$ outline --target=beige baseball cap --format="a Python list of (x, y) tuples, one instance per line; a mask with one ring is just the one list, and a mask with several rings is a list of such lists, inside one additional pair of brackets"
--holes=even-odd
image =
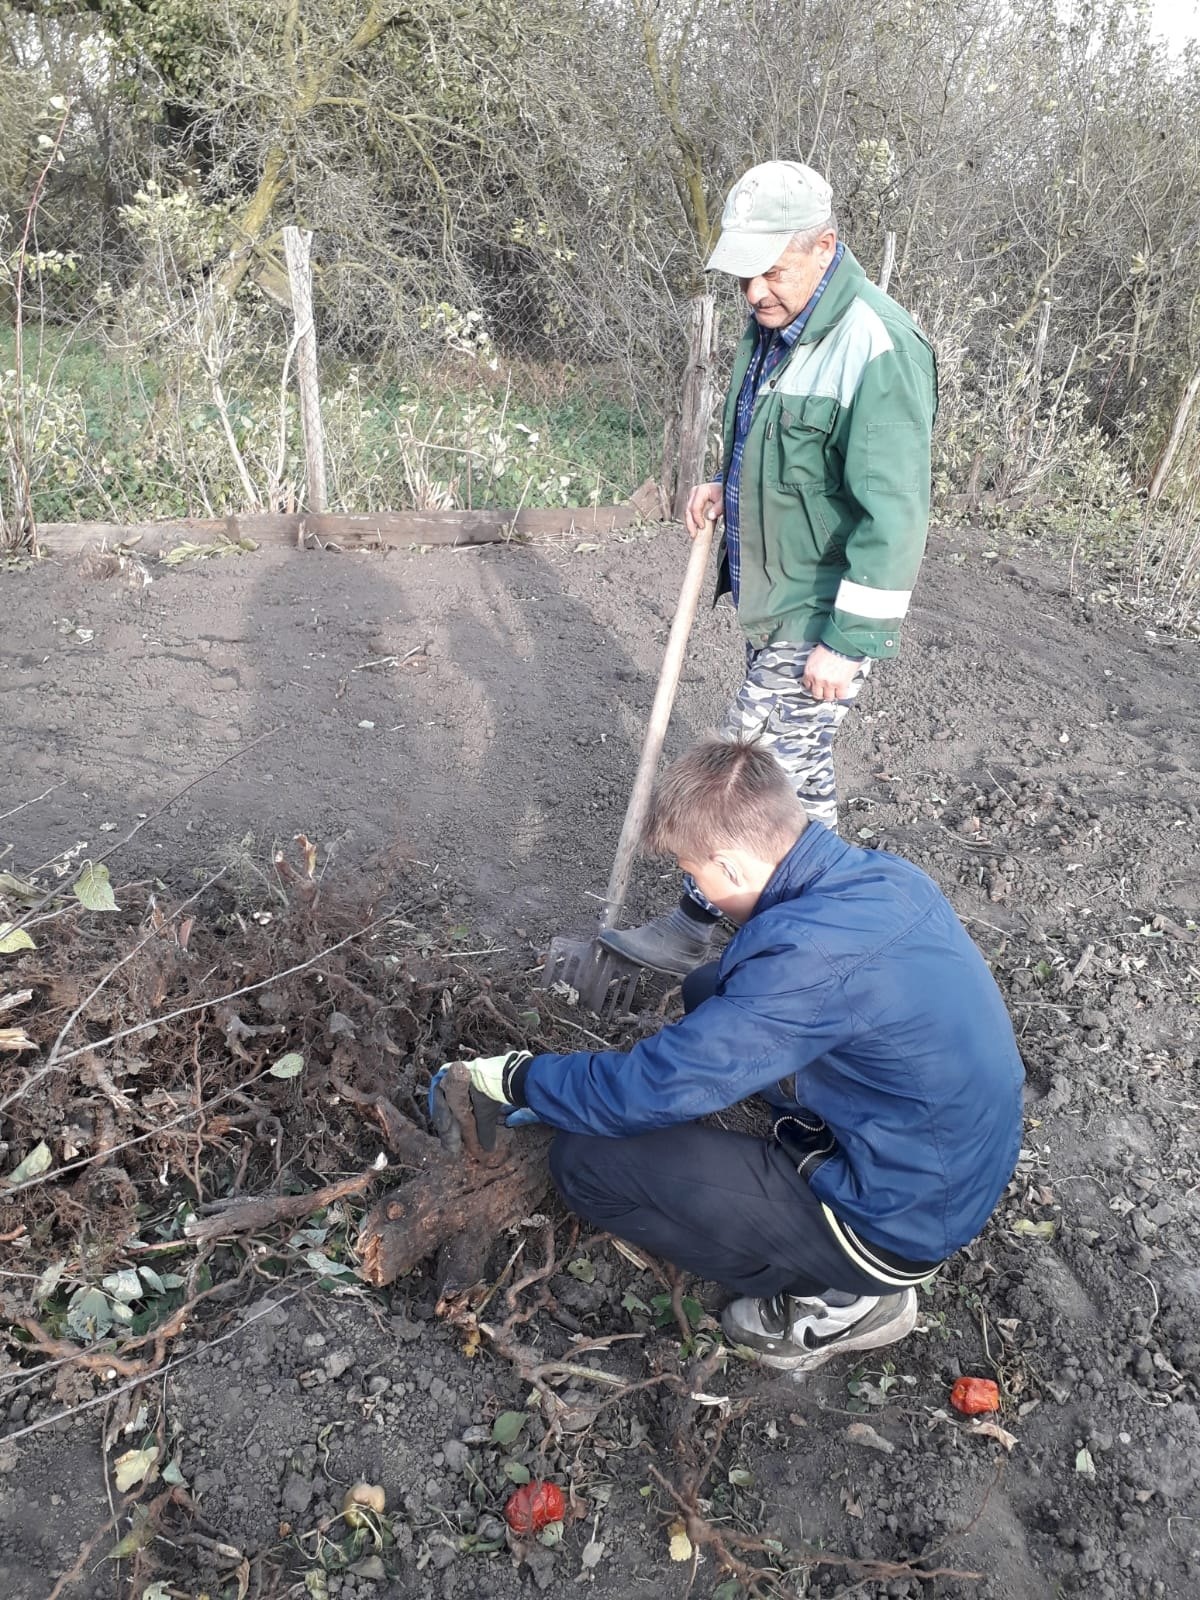
[(754, 277), (775, 265), (796, 232), (813, 228), (828, 220), (832, 213), (832, 187), (813, 169), (799, 162), (775, 160), (752, 167), (741, 177), (730, 192), (723, 211), (721, 235), (705, 270), (722, 271), (741, 278)]

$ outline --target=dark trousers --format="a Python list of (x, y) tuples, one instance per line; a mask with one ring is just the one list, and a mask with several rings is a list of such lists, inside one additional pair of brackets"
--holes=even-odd
[[(705, 1279), (714, 1280), (734, 1292), (764, 1299), (782, 1293), (812, 1297), (829, 1288), (862, 1295), (895, 1292), (855, 1267), (840, 1249), (810, 1188), (779, 1143), (695, 1124), (687, 1124), (626, 1138), (607, 1138), (560, 1132), (552, 1145), (549, 1166), (565, 1204), (589, 1223)], [(685, 1009), (691, 1010), (714, 991), (716, 962), (689, 975), (683, 986)]]

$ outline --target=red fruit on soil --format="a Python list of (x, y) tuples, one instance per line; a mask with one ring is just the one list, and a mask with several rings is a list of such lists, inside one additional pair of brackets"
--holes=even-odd
[(960, 1376), (953, 1384), (950, 1395), (950, 1403), (958, 1411), (968, 1416), (997, 1411), (1000, 1407), (1000, 1396), (997, 1384), (992, 1380)]
[(504, 1508), (504, 1515), (509, 1526), (516, 1535), (527, 1535), (537, 1533), (551, 1523), (561, 1521), (565, 1514), (565, 1501), (561, 1489), (552, 1482), (534, 1479), (519, 1488), (511, 1495)]

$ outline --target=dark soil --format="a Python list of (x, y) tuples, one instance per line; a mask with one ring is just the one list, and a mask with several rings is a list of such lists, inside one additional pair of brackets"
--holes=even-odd
[[(1100, 585), (964, 532), (934, 538), (901, 661), (878, 670), (839, 739), (844, 834), (919, 862), (950, 895), (1007, 993), (1030, 1073), (1026, 1143), (1017, 1177), (986, 1234), (934, 1281), (917, 1335), (862, 1372), (834, 1364), (797, 1386), (733, 1362), (707, 1379), (708, 1392), (752, 1404), (729, 1424), (704, 1487), (705, 1515), (724, 1530), (828, 1552), (781, 1580), (791, 1595), (1186, 1598), (1200, 1590), (1200, 1300), (1198, 726), (1195, 643), (1158, 636)], [(225, 938), (232, 987), (285, 918), (271, 892), (270, 847), (301, 832), (320, 844), (326, 882), (394, 909), (379, 960), (433, 997), (401, 1029), (397, 1075), (413, 1092), (440, 1048), (501, 1042), (471, 998), (488, 992), (505, 1018), (540, 1005), (539, 1038), (552, 1024), (531, 972), (547, 934), (587, 929), (609, 866), (685, 552), (667, 532), (604, 542), (373, 557), (274, 551), (140, 574), (49, 565), (5, 576), (3, 836), (18, 874), (99, 853), (194, 779), (202, 779), (113, 858), (114, 882), (157, 876), (167, 906), (231, 856), (230, 886), (194, 937)], [(565, 1597), (590, 1580), (598, 1597), (727, 1595), (711, 1548), (696, 1572), (667, 1556), (674, 1506), (650, 1469), (680, 1481), (674, 1409), (653, 1389), (609, 1406), (587, 1431), (548, 1439), (534, 1415), (507, 1448), (483, 1435), (500, 1412), (530, 1410), (530, 1388), (488, 1348), (469, 1359), (420, 1275), (381, 1295), (293, 1264), (319, 1241), (221, 1256), (251, 1263), (230, 1301), (214, 1295), (170, 1349), (187, 1361), (139, 1393), (147, 1415), (99, 1406), (0, 1446), (0, 1594), (44, 1600), (109, 1516), (113, 1458), (157, 1429), (195, 1504), (160, 1506), (139, 1572), (165, 1585), (153, 1595), (515, 1596), (534, 1587)], [(564, 1321), (592, 1336), (643, 1334), (590, 1360), (631, 1380), (678, 1361), (677, 1344), (642, 1312), (662, 1287), (605, 1242), (571, 1239), (562, 1219), (551, 1307), (517, 1330), (544, 1357), (570, 1351)], [(275, 1095), (285, 1177), (299, 1190), (368, 1164), (379, 1143), (317, 1079)], [(580, 1510), (559, 1547), (517, 1565), (496, 1543), (495, 1515), (522, 1463), (575, 1488)], [(670, 741), (678, 749), (719, 720), (741, 666), (733, 619), (721, 612), (700, 619)], [(0, 1373), (0, 1414), (10, 1435), (105, 1391), (105, 1379), (70, 1363), (39, 1375), (11, 1339)], [(358, 1477), (384, 1485), (395, 1538), (376, 1565), (324, 1575), (345, 1483)], [(28, 1220), (4, 1267), (38, 1276), (78, 1218), (67, 1205), (4, 1205), (0, 1234)], [(947, 1390), (960, 1372), (999, 1378), (1012, 1451), (948, 1414)], [(131, 1521), (96, 1544), (69, 1595), (135, 1594), (129, 1565), (104, 1559)], [(335, 1002), (299, 999), (284, 1017), (315, 1058)], [(40, 1136), (30, 1101), (0, 1127), (8, 1172)], [(837, 1555), (979, 1573), (925, 1581), (901, 1571), (865, 1579)], [(665, 904), (674, 879), (643, 864), (632, 913)], [(46, 948), (4, 962), (0, 995), (34, 980)], [(148, 1156), (123, 1204), (163, 1207)], [(316, 1219), (330, 1256), (343, 1246), (352, 1207)], [(247, 1190), (271, 1186), (269, 1140), (256, 1147)], [(703, 1455), (719, 1412), (702, 1407), (690, 1425)], [(103, 951), (82, 932), (71, 958), (91, 972)], [(25, 1281), (4, 1277), (0, 1293), (13, 1316)], [(249, 1037), (249, 1076), (275, 1045)], [(67, 1118), (72, 1086), (36, 1114)], [(335, 1004), (365, 1028), (350, 989)], [(563, 1009), (562, 1043), (583, 1024)], [(519, 1241), (498, 1241), (497, 1272)], [(710, 1313), (719, 1291), (693, 1286)]]

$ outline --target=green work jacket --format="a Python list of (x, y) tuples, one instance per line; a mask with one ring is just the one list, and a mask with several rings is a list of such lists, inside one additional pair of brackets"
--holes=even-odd
[[(932, 349), (907, 312), (867, 280), (862, 268), (848, 249), (798, 341), (758, 393), (742, 459), (739, 498), (739, 621), (752, 646), (818, 640), (847, 656), (881, 658), (897, 655), (901, 629), (925, 547), (929, 518), (931, 433), (937, 406), (936, 364)], [(759, 332), (752, 318), (736, 354), (724, 412), (724, 462), (731, 459), (738, 396)], [(729, 589), (725, 543), (721, 542), (717, 595)]]

